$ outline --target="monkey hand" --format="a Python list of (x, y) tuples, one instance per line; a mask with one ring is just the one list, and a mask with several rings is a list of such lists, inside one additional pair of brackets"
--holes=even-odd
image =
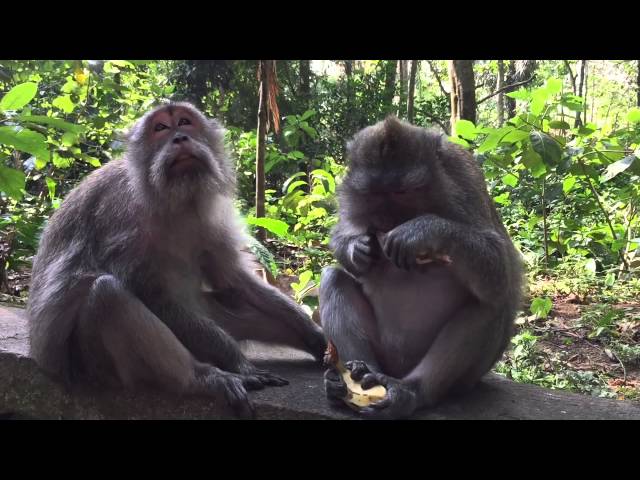
[(345, 363), (345, 367), (351, 371), (351, 376), (355, 381), (359, 381), (364, 391), (378, 385), (382, 385), (386, 388), (387, 392), (386, 396), (381, 400), (360, 409), (359, 413), (367, 418), (376, 419), (397, 419), (409, 417), (417, 408), (417, 397), (415, 392), (407, 385), (399, 380), (380, 373), (372, 372), (368, 366), (362, 361), (353, 361)]
[(265, 370), (259, 369), (249, 363), (248, 365), (242, 366), (238, 375), (240, 377), (245, 388), (249, 390), (258, 390), (262, 389), (266, 386), (283, 386), (289, 384), (287, 380), (271, 373)]
[(379, 247), (377, 237), (370, 233), (366, 233), (355, 237), (351, 242), (349, 246), (349, 258), (354, 268), (361, 274), (366, 273), (370, 268), (374, 261), (379, 258)]
[(348, 394), (347, 386), (339, 370), (334, 367), (332, 367), (325, 371), (324, 380), (325, 391), (327, 399), (331, 407), (342, 409), (348, 408), (344, 402), (344, 399)]
[(419, 261), (424, 263), (424, 259), (441, 259), (443, 263), (450, 263), (450, 259), (444, 250), (447, 243), (446, 230), (443, 220), (435, 215), (425, 215), (400, 225), (389, 232), (382, 241), (382, 250), (387, 258), (399, 268), (407, 270), (414, 269), (420, 266)]

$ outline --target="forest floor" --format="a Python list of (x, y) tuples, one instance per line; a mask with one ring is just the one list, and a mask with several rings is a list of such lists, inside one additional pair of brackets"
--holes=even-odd
[[(545, 319), (532, 316), (520, 316), (516, 321), (518, 333), (511, 348), (505, 354), (497, 371), (517, 381), (537, 384), (545, 387), (567, 389), (593, 395), (640, 401), (640, 301), (629, 301), (617, 303), (596, 303), (572, 293), (550, 295), (554, 306)], [(0, 293), (0, 301), (18, 306), (25, 306), (30, 273), (27, 269), (17, 272), (7, 272), (9, 294)], [(290, 296), (293, 292), (290, 285), (298, 277), (282, 275), (273, 283)], [(536, 285), (532, 285), (531, 289), (536, 290)]]

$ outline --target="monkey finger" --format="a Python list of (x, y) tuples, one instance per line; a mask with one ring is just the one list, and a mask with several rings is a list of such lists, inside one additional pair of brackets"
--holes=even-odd
[(253, 407), (249, 401), (247, 393), (240, 378), (230, 376), (225, 379), (223, 384), (222, 384), (224, 396), (227, 402), (233, 411), (235, 415), (242, 419), (250, 419), (254, 418), (255, 414)]
[(355, 360), (354, 361), (350, 361), (345, 364), (346, 368), (351, 371), (351, 377), (354, 381), (359, 382), (363, 378), (365, 374), (371, 373), (371, 371), (364, 361)]
[(272, 386), (281, 386), (288, 385), (289, 381), (281, 377), (268, 373), (262, 373), (257, 375), (257, 376), (263, 385)]
[(363, 376), (363, 377), (360, 383), (363, 390), (367, 390), (381, 384), (378, 378), (378, 375), (374, 373), (368, 373)]
[(328, 399), (341, 400), (347, 396), (348, 392), (347, 385), (342, 381), (335, 381), (329, 380), (325, 378), (324, 384), (325, 388), (325, 392)]
[(258, 376), (250, 375), (244, 375), (242, 379), (243, 386), (248, 390), (259, 390), (264, 389), (265, 385)]

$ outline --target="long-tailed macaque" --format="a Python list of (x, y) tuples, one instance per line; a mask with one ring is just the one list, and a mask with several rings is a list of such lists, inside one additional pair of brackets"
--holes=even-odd
[(320, 328), (290, 299), (255, 276), (244, 249), (247, 244), (234, 210), (235, 174), (224, 147), (222, 127), (187, 103), (168, 103), (148, 112), (133, 126), (127, 137), (127, 154), (92, 173), (73, 190), (50, 219), (42, 237), (33, 268), (28, 311), (32, 355), (42, 368), (68, 382), (88, 380), (104, 385), (128, 387), (151, 386), (183, 394), (209, 395), (226, 399), (240, 417), (250, 417), (253, 413), (246, 390), (288, 383), (283, 379), (253, 366), (244, 355), (235, 340), (251, 339), (290, 346), (307, 351), (320, 360), (327, 344)]
[[(391, 117), (359, 132), (348, 145), (349, 169), (339, 190), (339, 222), (332, 235), (330, 246), (342, 267), (328, 267), (323, 271), (320, 294), (320, 316), (325, 334), (351, 372), (351, 377), (365, 388), (380, 384), (387, 388), (386, 398), (360, 411), (364, 416), (375, 418), (400, 418), (410, 416), (416, 409), (435, 405), (450, 393), (463, 392), (473, 387), (501, 356), (512, 335), (513, 321), (520, 306), (521, 290), (521, 271), (520, 258), (506, 231), (487, 192), (483, 176), (472, 155), (435, 132), (416, 127)], [(346, 385), (333, 368), (325, 373), (326, 394), (331, 403), (337, 405), (346, 392)]]

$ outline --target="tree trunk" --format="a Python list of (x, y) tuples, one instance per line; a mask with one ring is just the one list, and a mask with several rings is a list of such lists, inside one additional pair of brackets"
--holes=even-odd
[[(585, 81), (586, 66), (587, 60), (581, 60), (580, 76), (580, 80), (578, 90), (578, 96), (581, 97), (583, 96), (584, 86), (585, 84), (584, 79)], [(574, 127), (575, 128), (582, 126), (583, 124), (581, 117), (581, 113), (579, 110), (576, 114), (576, 117)]]
[(309, 109), (311, 92), (310, 91), (310, 60), (300, 60), (300, 89), (299, 87), (300, 96), (304, 103), (305, 109)]
[(414, 106), (415, 86), (418, 67), (420, 60), (412, 60), (409, 81), (408, 99), (407, 112), (407, 120), (412, 124), (414, 120)]
[(408, 60), (398, 60), (399, 68), (399, 95), (398, 116), (401, 116), (405, 111), (407, 99), (407, 85), (408, 79), (407, 64)]
[[(502, 128), (504, 121), (504, 92), (500, 92), (497, 97), (497, 108), (498, 126)], [(503, 60), (498, 60), (498, 73), (496, 85), (496, 90), (502, 89), (504, 85), (504, 64)]]
[(637, 106), (640, 107), (640, 60), (637, 60), (637, 86), (636, 84), (637, 92)]
[(383, 107), (385, 114), (390, 114), (393, 110), (393, 99), (395, 94), (396, 84), (396, 80), (397, 60), (387, 60), (385, 63), (385, 85), (383, 95)]
[[(516, 113), (516, 99), (506, 96), (504, 97), (506, 110), (507, 118), (511, 118), (515, 117)], [(516, 74), (516, 69), (515, 60), (511, 60), (509, 63), (507, 73), (507, 84), (510, 85), (516, 82), (517, 75)]]
[(351, 78), (353, 71), (353, 60), (344, 60), (344, 66), (345, 74), (349, 80)]
[[(256, 217), (260, 218), (265, 216), (265, 182), (264, 165), (266, 146), (268, 95), (269, 89), (267, 71), (269, 61), (260, 60), (258, 69), (259, 79), (259, 98), (258, 115), (257, 138), (256, 169), (256, 195), (255, 199), (256, 209)], [(258, 228), (257, 233), (257, 238), (263, 242), (266, 240), (266, 232), (263, 228)]]
[(455, 136), (455, 125), (458, 120), (463, 119), (476, 123), (476, 109), (475, 86), (473, 67), (473, 60), (451, 60), (449, 63), (449, 72), (451, 84), (451, 135)]

